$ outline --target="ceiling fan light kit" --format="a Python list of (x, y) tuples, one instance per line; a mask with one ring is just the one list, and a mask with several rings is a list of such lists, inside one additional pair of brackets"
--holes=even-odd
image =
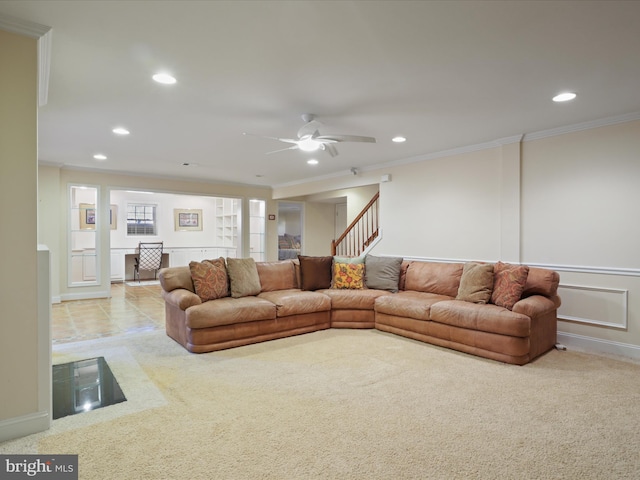
[(319, 150), (325, 151), (332, 157), (338, 156), (338, 151), (335, 144), (343, 142), (377, 143), (374, 137), (354, 135), (321, 135), (318, 130), (323, 126), (321, 122), (315, 120), (315, 115), (311, 114), (303, 114), (302, 118), (305, 123), (298, 131), (297, 139), (262, 136), (264, 137), (293, 145), (286, 148), (266, 153), (271, 154), (289, 150), (301, 150), (307, 152), (313, 152)]

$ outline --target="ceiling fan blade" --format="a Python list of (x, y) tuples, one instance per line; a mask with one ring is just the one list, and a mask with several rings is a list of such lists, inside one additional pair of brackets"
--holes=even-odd
[(329, 143), (323, 143), (321, 147), (323, 151), (328, 152), (331, 157), (335, 157), (339, 154), (336, 147), (333, 144)]
[(362, 136), (352, 135), (322, 135), (314, 138), (317, 140), (324, 142), (329, 142), (333, 143), (338, 142), (357, 142), (376, 143), (376, 139), (373, 137)]
[(298, 144), (296, 143), (300, 140), (295, 139), (291, 139), (276, 137), (261, 135), (249, 133), (244, 132), (243, 135), (253, 136), (280, 141), (280, 142)]
[(290, 150), (294, 150), (298, 149), (298, 146), (296, 145), (291, 145), (293, 146), (274, 151), (266, 152), (266, 155), (274, 154), (277, 153)]

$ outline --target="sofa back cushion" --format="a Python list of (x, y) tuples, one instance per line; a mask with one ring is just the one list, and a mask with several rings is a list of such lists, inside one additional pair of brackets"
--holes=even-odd
[(409, 260), (403, 260), (400, 271), (399, 283), (398, 287), (400, 291), (402, 291), (406, 289), (406, 275), (409, 265), (413, 262)]
[(260, 281), (262, 292), (266, 292), (299, 288), (296, 276), (295, 267), (293, 261), (288, 260), (283, 261), (269, 262), (257, 262), (256, 265)]
[(559, 283), (559, 274), (552, 270), (534, 267), (530, 267), (522, 297), (527, 297), (533, 295), (542, 295), (550, 298), (556, 295)]
[(178, 267), (162, 268), (159, 273), (159, 279), (162, 289), (167, 292), (170, 292), (176, 289), (185, 289), (195, 293), (195, 289), (193, 283), (189, 266), (182, 266)]
[(407, 270), (405, 284), (405, 290), (432, 293), (454, 297), (456, 297), (458, 290), (464, 266), (462, 263), (452, 263), (430, 262), (414, 261), (409, 264)]

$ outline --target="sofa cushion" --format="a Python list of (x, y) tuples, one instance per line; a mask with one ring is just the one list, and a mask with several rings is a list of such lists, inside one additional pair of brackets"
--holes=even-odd
[(310, 291), (315, 290), (329, 288), (331, 287), (333, 257), (329, 256), (318, 257), (316, 256), (307, 256), (299, 255), (301, 284), (301, 289)]
[(334, 310), (342, 309), (347, 310), (373, 310), (376, 299), (381, 296), (388, 295), (392, 295), (391, 292), (382, 290), (372, 289), (351, 290), (347, 289), (326, 289), (317, 291), (326, 295), (331, 298), (331, 309)]
[(159, 271), (159, 279), (162, 289), (167, 292), (170, 292), (177, 289), (185, 289), (195, 293), (195, 289), (191, 275), (190, 268), (189, 266), (182, 266), (178, 267), (164, 268)]
[(333, 269), (332, 288), (339, 289), (360, 289), (364, 288), (364, 277), (365, 265), (362, 263), (358, 264), (344, 263), (333, 263)]
[(464, 266), (456, 299), (473, 303), (484, 304), (488, 303), (491, 298), (491, 294), (493, 290), (494, 276), (494, 268), (492, 264), (488, 264), (473, 262), (467, 262)]
[(256, 265), (261, 285), (262, 292), (292, 289), (298, 288), (294, 264), (292, 260), (283, 260), (285, 261), (267, 262), (257, 262)]
[(494, 285), (491, 297), (491, 303), (511, 310), (516, 302), (521, 298), (526, 282), (529, 270), (529, 266), (516, 265), (500, 262), (494, 265)]
[(374, 308), (376, 312), (394, 316), (405, 317), (421, 320), (430, 320), (430, 310), (432, 305), (438, 302), (452, 299), (454, 297), (424, 292), (408, 291), (401, 292), (396, 294), (385, 296), (381, 296), (375, 300)]
[(189, 267), (196, 293), (203, 302), (229, 296), (229, 283), (224, 258), (220, 257), (219, 259), (211, 260), (206, 260), (202, 262), (193, 261), (189, 263)]
[(293, 315), (305, 314), (331, 310), (331, 301), (329, 297), (321, 293), (312, 291), (304, 291), (297, 289), (291, 289), (289, 290), (281, 290), (261, 293), (258, 298), (266, 300), (276, 305), (277, 317), (283, 317)]
[(529, 270), (526, 282), (522, 296), (527, 297), (533, 295), (542, 295), (550, 298), (556, 295), (559, 283), (559, 274), (555, 271), (543, 268), (529, 267)]
[(365, 259), (365, 283), (368, 288), (382, 290), (386, 290), (392, 292), (397, 293), (399, 289), (399, 283), (403, 259), (399, 257), (380, 257), (367, 255)]
[(519, 337), (528, 337), (530, 333), (531, 320), (528, 316), (513, 312), (503, 307), (489, 304), (481, 305), (455, 300), (438, 302), (430, 307), (431, 320), (435, 322), (468, 329)]
[(463, 264), (459, 263), (449, 263), (433, 262), (413, 261), (408, 267), (406, 275), (405, 290), (410, 290), (431, 293), (453, 297), (457, 295), (461, 276), (463, 269)]
[(261, 290), (261, 286), (256, 264), (254, 258), (227, 258), (227, 267), (230, 283), (231, 297), (236, 298), (258, 295)]
[(409, 265), (413, 262), (411, 261), (404, 260), (401, 265), (400, 275), (398, 289), (399, 287), (399, 291), (405, 290), (406, 288), (406, 275)]
[(272, 303), (266, 300), (251, 296), (238, 298), (227, 297), (207, 302), (191, 307), (186, 310), (186, 323), (189, 328), (205, 328), (223, 325), (229, 325), (246, 322), (274, 319), (276, 318), (276, 306)]

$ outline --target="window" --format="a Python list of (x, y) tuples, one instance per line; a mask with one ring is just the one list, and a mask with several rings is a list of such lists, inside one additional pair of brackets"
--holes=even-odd
[(146, 236), (153, 236), (157, 235), (156, 213), (156, 205), (148, 204), (127, 204), (127, 235)]

